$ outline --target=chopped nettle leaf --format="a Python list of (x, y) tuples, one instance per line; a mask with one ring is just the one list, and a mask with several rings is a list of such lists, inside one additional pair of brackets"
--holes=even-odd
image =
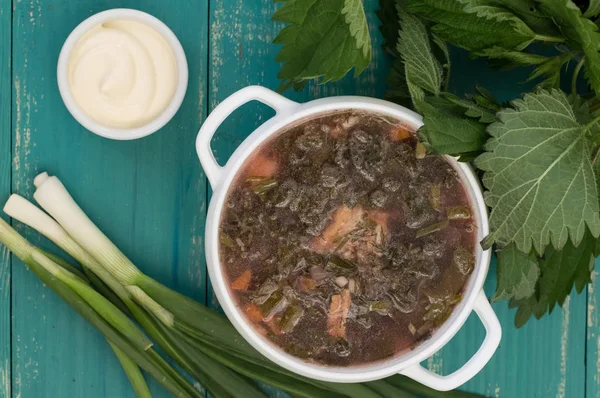
[(534, 294), (536, 285), (540, 272), (537, 258), (535, 253), (526, 254), (518, 250), (514, 244), (510, 244), (504, 249), (497, 253), (497, 286), (494, 300), (524, 299)]
[(538, 0), (540, 7), (548, 16), (552, 17), (555, 22), (560, 28), (566, 38), (568, 43), (576, 49), (583, 51), (586, 57), (585, 74), (590, 84), (596, 93), (600, 93), (600, 54), (598, 51), (600, 48), (600, 34), (596, 24), (583, 16), (580, 9), (570, 0)]
[(371, 61), (371, 47), (368, 27), (361, 0), (283, 0), (284, 5), (273, 14), (273, 20), (288, 24), (274, 40), (274, 43), (284, 45), (277, 57), (277, 62), (285, 63), (277, 76), (283, 80), (279, 90), (284, 90), (292, 86), (296, 89), (302, 89), (308, 80), (322, 77), (322, 82), (339, 80), (353, 68), (356, 76), (366, 69)]
[(401, 31), (397, 49), (401, 55), (405, 68), (406, 79), (410, 89), (412, 84), (423, 90), (435, 95), (439, 94), (442, 82), (442, 67), (432, 52), (428, 33), (424, 24), (417, 17), (401, 11), (400, 16)]
[(566, 95), (558, 90), (546, 91), (542, 90), (535, 94), (526, 94), (523, 99), (512, 102), (515, 109), (504, 109), (497, 115), (500, 121), (490, 125), (487, 131), (492, 137), (485, 146), (486, 152), (476, 159), (476, 166), (485, 172), (483, 182), (488, 191), (485, 196), (487, 205), (491, 207), (490, 226), (491, 233), (482, 243), (486, 249), (496, 243), (502, 247), (514, 242), (519, 250), (528, 253), (533, 247), (541, 254), (551, 242), (558, 251), (567, 243), (569, 235), (575, 245), (579, 245), (588, 226), (596, 238), (600, 233), (600, 224), (598, 195), (592, 163), (592, 154), (589, 140), (585, 137), (591, 125), (581, 125)]
[(419, 129), (417, 133), (420, 139), (426, 146), (431, 151), (438, 154), (443, 154), (458, 155), (476, 153), (480, 152), (488, 137), (486, 133), (486, 124), (470, 119), (463, 118), (449, 113), (440, 111), (439, 108), (421, 101), (418, 106), (419, 111), (424, 115), (424, 125)]
[(582, 292), (587, 283), (591, 282), (591, 272), (593, 268), (595, 257), (599, 254), (596, 249), (599, 240), (593, 237), (587, 230), (579, 246), (575, 247), (570, 240), (566, 244), (559, 252), (550, 246), (546, 251), (543, 258), (539, 260), (540, 274), (535, 293), (524, 299), (514, 298), (511, 302), (511, 307), (519, 307), (515, 319), (515, 325), (520, 328), (533, 314), (539, 319), (547, 312), (552, 312), (556, 305), (562, 306), (574, 287), (578, 293)]
[(520, 50), (526, 47), (534, 40), (548, 40), (538, 35), (522, 20), (509, 9), (491, 3), (495, 2), (484, 2), (477, 0), (407, 0), (407, 10), (433, 22), (432, 31), (445, 40), (471, 51), (480, 51), (487, 48), (498, 46), (503, 48)]

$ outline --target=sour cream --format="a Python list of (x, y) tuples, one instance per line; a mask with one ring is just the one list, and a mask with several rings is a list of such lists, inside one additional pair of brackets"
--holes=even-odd
[(144, 126), (155, 119), (163, 113), (174, 97), (178, 81), (177, 65), (173, 50), (163, 36), (150, 26), (134, 20), (121, 19), (103, 23), (91, 29), (77, 43), (68, 61), (68, 85), (75, 102), (87, 115), (98, 123), (107, 127), (125, 129)]

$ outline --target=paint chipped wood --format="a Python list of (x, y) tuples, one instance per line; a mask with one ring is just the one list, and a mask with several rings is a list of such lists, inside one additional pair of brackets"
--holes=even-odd
[[(60, 176), (90, 215), (140, 267), (169, 286), (217, 308), (218, 304), (207, 283), (203, 233), (209, 188), (194, 151), (194, 137), (208, 110), (238, 89), (254, 83), (275, 89), (279, 84), (276, 75), (280, 66), (274, 60), (279, 48), (270, 43), (282, 27), (269, 19), (278, 5), (271, 0), (214, 0), (178, 1), (176, 7), (166, 7), (164, 0), (133, 1), (107, 0), (102, 2), (65, 0), (17, 0), (0, 2), (0, 201), (12, 191), (29, 196), (33, 193), (32, 178), (44, 169)], [(172, 122), (157, 134), (137, 142), (115, 142), (96, 137), (79, 126), (67, 112), (59, 96), (55, 79), (56, 60), (64, 39), (79, 22), (97, 11), (124, 5), (142, 9), (165, 21), (177, 34), (187, 54), (191, 81), (183, 107)], [(0, 327), (0, 397), (43, 397), (51, 390), (56, 397), (134, 397), (130, 385), (102, 337), (43, 286), (20, 261), (12, 261), (5, 251), (0, 251)], [(503, 303), (493, 304), (504, 328), (503, 342), (489, 365), (463, 388), (492, 397), (600, 397), (600, 338), (597, 309), (597, 293), (591, 285), (585, 295), (571, 297), (564, 310), (556, 309), (551, 316), (517, 331), (513, 327), (514, 312)], [(326, 85), (311, 84), (301, 93), (286, 93), (292, 100), (303, 101), (327, 96), (353, 94), (383, 97), (389, 61), (382, 51), (375, 12), (378, 0), (364, 0), (373, 40), (373, 63), (357, 80), (351, 77)], [(216, 156), (223, 164), (246, 136), (273, 114), (266, 107), (251, 104), (232, 116), (219, 131), (212, 144)], [(474, 315), (447, 347), (424, 363), (437, 373), (448, 374), (467, 362), (483, 339), (483, 329)], [(464, 53), (457, 53), (454, 62), (453, 92), (471, 92), (475, 81), (495, 91), (503, 100), (513, 98), (520, 89), (501, 84), (482, 61), (474, 65)], [(35, 243), (50, 247), (45, 240), (17, 224), (17, 228)], [(169, 396), (153, 381), (150, 387), (155, 398)], [(495, 281), (493, 270), (486, 287), (491, 294)], [(13, 326), (12, 362), (9, 326)], [(268, 389), (273, 396), (284, 397), (283, 393)], [(515, 72), (516, 81), (526, 80)]]

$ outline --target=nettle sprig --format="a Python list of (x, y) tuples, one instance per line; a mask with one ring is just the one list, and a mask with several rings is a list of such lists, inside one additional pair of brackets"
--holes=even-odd
[[(472, 161), (482, 176), (486, 202), (490, 209), (490, 234), (481, 243), (484, 248), (496, 247), (498, 260), (496, 300), (510, 300), (510, 306), (518, 308), (515, 323), (518, 328), (534, 315), (539, 318), (563, 303), (574, 287), (580, 293), (590, 281), (595, 258), (600, 254), (600, 161), (600, 34), (598, 30), (600, 0), (576, 2), (569, 0), (380, 0), (381, 30), (385, 40), (383, 48), (394, 60), (388, 79), (388, 99), (416, 110), (423, 115), (424, 123), (417, 135), (431, 153), (457, 156), (461, 161)], [(322, 82), (339, 79), (353, 68), (358, 74), (368, 66), (371, 52), (366, 19), (359, 0), (316, 2), (312, 0), (287, 0), (275, 15), (276, 20), (289, 23), (275, 41), (284, 45), (278, 60), (285, 62), (279, 76), (284, 80), (283, 89), (292, 86), (299, 89), (310, 79), (322, 77)], [(448, 45), (466, 49), (474, 57), (484, 57), (496, 68), (530, 67), (530, 80), (536, 83), (535, 89), (508, 103), (501, 104), (484, 88), (476, 87), (473, 93), (460, 97), (447, 91), (452, 71)], [(577, 81), (582, 73), (588, 84), (587, 92), (577, 92)], [(571, 87), (568, 93), (561, 90), (564, 85)]]

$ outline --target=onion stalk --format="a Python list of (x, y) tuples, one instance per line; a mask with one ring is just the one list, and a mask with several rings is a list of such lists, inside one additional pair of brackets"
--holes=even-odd
[(152, 398), (152, 395), (140, 370), (136, 363), (131, 359), (117, 346), (109, 340), (109, 343), (125, 372), (138, 398)]
[(4, 220), (0, 219), (0, 240), (10, 251), (24, 262), (41, 281), (58, 295), (86, 320), (100, 331), (106, 338), (139, 366), (150, 374), (170, 392), (175, 396), (181, 398), (203, 398), (202, 394), (195, 390), (187, 380), (181, 376), (151, 348), (144, 350), (139, 349), (120, 333), (101, 316), (71, 288), (57, 278), (45, 268), (36, 262), (30, 254), (33, 247), (10, 226)]
[[(150, 316), (142, 307), (163, 323), (172, 326), (174, 322), (172, 314), (163, 308), (137, 286), (129, 286), (125, 288), (101, 265), (69, 235), (57, 222), (26, 199), (16, 195), (12, 195), (7, 202), (4, 209), (7, 214), (33, 228), (47, 237), (80, 262), (88, 270), (94, 272), (89, 276), (93, 280), (96, 273), (101, 280), (96, 282), (96, 286), (102, 286), (103, 281), (108, 286), (118, 291), (118, 299), (113, 297), (113, 306), (125, 305), (127, 310), (162, 348), (166, 349), (163, 345), (167, 344), (168, 336), (164, 336), (164, 332), (152, 326)], [(188, 351), (179, 349), (166, 350), (170, 356), (191, 375), (200, 382), (214, 395), (218, 397), (229, 397), (242, 392), (249, 398), (265, 396), (255, 385), (247, 380), (240, 378), (238, 374), (201, 352)], [(71, 287), (76, 286), (76, 281), (70, 280), (69, 276), (44, 260), (40, 260), (58, 274), (66, 282), (72, 283)], [(141, 304), (141, 309), (132, 299)], [(229, 379), (227, 383), (222, 382)]]

